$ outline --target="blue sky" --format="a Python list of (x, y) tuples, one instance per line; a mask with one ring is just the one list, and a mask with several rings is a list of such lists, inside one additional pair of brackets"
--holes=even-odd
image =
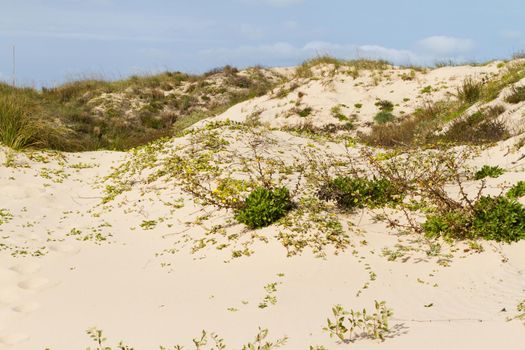
[(524, 0), (442, 0), (438, 1), (408, 0), (191, 0), (0, 0), (0, 80), (11, 80), (11, 47), (16, 44), (17, 58), (17, 81), (27, 85), (54, 85), (69, 79), (97, 76), (114, 79), (134, 74), (152, 73), (168, 69), (196, 73), (227, 64), (243, 67), (258, 64), (269, 66), (290, 66), (319, 54), (330, 54), (343, 58), (384, 58), (400, 64), (431, 64), (438, 60), (484, 60), (509, 57), (514, 51), (525, 49)]

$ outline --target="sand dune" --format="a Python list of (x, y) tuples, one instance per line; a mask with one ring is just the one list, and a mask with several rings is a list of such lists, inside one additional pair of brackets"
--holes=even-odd
[[(190, 346), (203, 329), (220, 334), (232, 349), (252, 340), (260, 327), (269, 328), (269, 340), (288, 336), (285, 349), (304, 349), (321, 345), (328, 349), (523, 349), (525, 330), (521, 321), (507, 321), (525, 295), (525, 241), (509, 245), (483, 241), (484, 252), (476, 253), (463, 241), (443, 247), (447, 262), (416, 249), (391, 262), (385, 257), (385, 249), (395, 251), (399, 244), (419, 248), (412, 235), (400, 235), (373, 219), (376, 213), (366, 210), (340, 216), (343, 221), (353, 222), (347, 249), (339, 250), (327, 243), (323, 258), (307, 247), (299, 254), (291, 257), (277, 236), (283, 228), (275, 225), (252, 232), (231, 221), (232, 212), (198, 204), (170, 178), (149, 178), (166, 153), (195, 141), (191, 133), (170, 141), (147, 154), (156, 158), (143, 174), (113, 173), (118, 166), (134, 159), (131, 152), (46, 153), (14, 154), (14, 165), (0, 167), (1, 208), (12, 216), (0, 228), (0, 349), (80, 349), (95, 345), (84, 332), (92, 326), (104, 330), (111, 345), (121, 340), (139, 350), (179, 344)], [(416, 72), (413, 80), (402, 80), (411, 70), (394, 68), (383, 71), (376, 85), (373, 73), (366, 72), (356, 79), (343, 72), (333, 76), (321, 70), (313, 79), (299, 78), (284, 84), (283, 89), (299, 84), (288, 96), (275, 97), (278, 91), (242, 103), (216, 117), (196, 124), (194, 130), (205, 129), (210, 122), (227, 121), (243, 122), (256, 112), (272, 141), (265, 152), (290, 164), (310, 148), (338, 157), (358, 155), (361, 145), (349, 150), (342, 143), (321, 141), (284, 130), (308, 121), (318, 126), (341, 122), (332, 116), (332, 108), (340, 104), (344, 114), (356, 114), (358, 130), (367, 131), (377, 110), (376, 101), (387, 99), (396, 104), (396, 110), (410, 114), (426, 100), (440, 100), (454, 93), (466, 77), (494, 77), (504, 68), (497, 61), (486, 66), (447, 67), (426, 72)], [(394, 313), (385, 342), (361, 339), (351, 344), (340, 343), (323, 329), (335, 303), (353, 309), (372, 308), (375, 300), (385, 300)], [(525, 149), (511, 150), (522, 136), (524, 103), (510, 107), (501, 118), (513, 129), (513, 138), (484, 148), (470, 162), (471, 166), (498, 165), (507, 170), (503, 176), (487, 180), (488, 193), (499, 191), (499, 186), (525, 179), (525, 159), (520, 159)], [(225, 139), (231, 160), (220, 165), (230, 170), (238, 166), (236, 155), (249, 154), (249, 142), (256, 136), (221, 126), (210, 140)], [(117, 179), (129, 180), (129, 188), (104, 203), (105, 189)], [(307, 119), (296, 114), (294, 108), (313, 108)], [(208, 233), (217, 225), (226, 225), (225, 234)], [(10, 151), (2, 148), (0, 159), (4, 164)], [(438, 89), (430, 94), (420, 92), (428, 85)], [(234, 252), (245, 249), (250, 253), (236, 257)], [(292, 176), (287, 179), (291, 185), (302, 180)], [(467, 182), (469, 191), (476, 191), (475, 182)], [(273, 291), (264, 290), (266, 285), (275, 283)], [(264, 297), (275, 297), (275, 305)]]

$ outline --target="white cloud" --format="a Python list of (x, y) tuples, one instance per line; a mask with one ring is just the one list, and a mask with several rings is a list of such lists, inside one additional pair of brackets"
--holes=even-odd
[(474, 42), (470, 39), (460, 38), (445, 36), (431, 36), (433, 37), (428, 37), (418, 42), (418, 47), (427, 52), (431, 54), (444, 56), (451, 55), (464, 54), (472, 51), (474, 47)]
[(432, 63), (434, 61), (425, 56), (418, 55), (408, 50), (401, 50), (375, 45), (360, 45), (342, 44), (320, 41), (312, 41), (301, 47), (296, 46), (283, 42), (268, 45), (252, 46), (246, 46), (228, 49), (229, 48), (211, 49), (199, 52), (201, 56), (205, 59), (214, 57), (219, 58), (226, 62), (232, 62), (251, 61), (255, 58), (260, 61), (258, 63), (274, 60), (295, 62), (320, 55), (331, 55), (336, 57), (349, 59), (356, 58), (384, 59), (397, 64), (417, 64)]

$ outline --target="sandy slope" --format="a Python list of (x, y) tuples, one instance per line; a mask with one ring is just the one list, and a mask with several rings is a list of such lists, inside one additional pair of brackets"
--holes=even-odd
[[(464, 246), (459, 244), (448, 267), (423, 254), (407, 254), (407, 260), (389, 261), (381, 254), (384, 248), (393, 249), (398, 242), (409, 244), (412, 237), (394, 235), (381, 223), (374, 223), (367, 211), (349, 217), (364, 233), (351, 236), (353, 246), (341, 254), (317, 258), (307, 251), (299, 256), (287, 257), (285, 249), (274, 238), (279, 228), (272, 227), (261, 230), (260, 234), (270, 238), (269, 243), (255, 242), (251, 247), (255, 254), (237, 259), (231, 259), (231, 250), (208, 247), (193, 253), (187, 237), (203, 235), (202, 226), (187, 224), (211, 210), (195, 204), (178, 190), (164, 183), (140, 184), (105, 208), (101, 203), (103, 184), (100, 179), (130, 156), (124, 153), (94, 152), (60, 155), (15, 156), (16, 167), (0, 167), (1, 209), (7, 209), (14, 218), (0, 226), (0, 349), (82, 349), (91, 344), (84, 331), (93, 325), (104, 330), (112, 345), (121, 340), (138, 349), (156, 349), (160, 345), (184, 344), (189, 347), (202, 329), (220, 334), (233, 349), (253, 339), (259, 327), (269, 328), (271, 340), (288, 335), (287, 349), (307, 349), (311, 345), (323, 345), (328, 349), (494, 349), (522, 349), (525, 342), (525, 329), (519, 321), (506, 322), (525, 295), (525, 242), (511, 245), (484, 244), (484, 253), (463, 252)], [(333, 105), (363, 103), (360, 122), (367, 122), (377, 110), (374, 104), (376, 98), (388, 98), (397, 104), (410, 97), (404, 108), (408, 113), (418, 105), (421, 89), (427, 85), (448, 84), (431, 97), (438, 99), (451, 91), (468, 75), (497, 73), (496, 63), (486, 67), (449, 67), (419, 75), (417, 80), (407, 83), (399, 79), (386, 80), (378, 85), (353, 89), (355, 81), (334, 81), (335, 90), (328, 91), (318, 79), (302, 85), (305, 104), (313, 106), (315, 121), (321, 123), (333, 122), (329, 113)], [(374, 300), (385, 300), (395, 313), (390, 336), (384, 343), (362, 340), (349, 344), (339, 344), (322, 330), (334, 304), (340, 304), (349, 309), (371, 308)], [(497, 164), (509, 170), (503, 177), (488, 181), (494, 192), (502, 182), (514, 183), (525, 177), (525, 160), (518, 161), (520, 152), (507, 152), (517, 139), (511, 139), (482, 152), (472, 165)], [(216, 119), (241, 120), (258, 108), (263, 110), (260, 119), (278, 127), (298, 119), (281, 117), (293, 97), (274, 99), (267, 96), (240, 104)], [(312, 141), (276, 131), (277, 147), (288, 151), (304, 148)], [(266, 295), (264, 286), (276, 281), (276, 304), (263, 309), (258, 307)], [(185, 204), (182, 208), (162, 204), (180, 197)], [(230, 216), (227, 212), (213, 210), (212, 214), (220, 220)], [(140, 226), (148, 220), (157, 220), (152, 227)], [(3, 149), (0, 161), (4, 165), (7, 151)], [(520, 111), (511, 116), (519, 119)]]

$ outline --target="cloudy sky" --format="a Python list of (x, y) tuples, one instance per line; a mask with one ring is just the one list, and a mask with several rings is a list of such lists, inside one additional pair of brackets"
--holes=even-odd
[(525, 0), (441, 0), (437, 1), (403, 0), (141, 0), (0, 0), (0, 80), (11, 80), (12, 46), (16, 45), (17, 80), (27, 85), (54, 85), (69, 79), (95, 76), (114, 79), (133, 74), (151, 73), (169, 69), (196, 73), (227, 64), (243, 67), (258, 64), (269, 66), (291, 66), (316, 55), (329, 54), (343, 58), (384, 58), (399, 64), (429, 64), (445, 59), (464, 61), (509, 57), (513, 52), (525, 49)]

